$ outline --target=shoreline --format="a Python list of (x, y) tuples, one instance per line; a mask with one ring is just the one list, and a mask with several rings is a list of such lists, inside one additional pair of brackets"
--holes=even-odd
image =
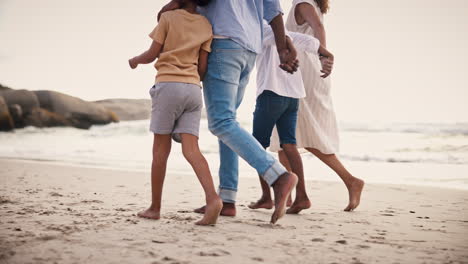
[(424, 187), (366, 184), (361, 205), (355, 212), (349, 213), (341, 211), (347, 203), (347, 192), (341, 183), (314, 181), (307, 181), (312, 207), (299, 215), (286, 215), (276, 226), (268, 223), (272, 210), (249, 210), (246, 205), (259, 198), (260, 190), (257, 179), (241, 178), (238, 199), (238, 214), (235, 218), (221, 217), (216, 227), (197, 227), (193, 223), (202, 216), (192, 213), (193, 209), (203, 204), (203, 194), (195, 176), (168, 172), (164, 189), (162, 219), (157, 221), (138, 218), (135, 214), (149, 205), (150, 189), (148, 173), (87, 168), (27, 161), (16, 161), (0, 159), (0, 213), (0, 262), (13, 263), (75, 263), (79, 262), (118, 263), (351, 263), (468, 263), (468, 217), (466, 213), (468, 201), (468, 191)]
[[(71, 161), (65, 161), (49, 159), (24, 158), (12, 157), (0, 157), (0, 164), (2, 160), (9, 161), (14, 161), (64, 166), (79, 168), (94, 169), (107, 170), (132, 173), (146, 173), (148, 178), (149, 178), (150, 169), (131, 169), (120, 167), (114, 167), (103, 165), (90, 164)], [(373, 167), (380, 167), (397, 170), (394, 168), (400, 166), (417, 167), (438, 167), (457, 168), (457, 166), (468, 168), (468, 165), (440, 164), (418, 164), (402, 163), (400, 164), (384, 162), (378, 162), (346, 161), (347, 164), (354, 165), (358, 171), (368, 170), (379, 171)], [(392, 186), (399, 187), (425, 187), (446, 190), (468, 191), (468, 186), (450, 186), (442, 185), (438, 186), (434, 183), (425, 184), (416, 182), (405, 183), (397, 182), (395, 183), (374, 181), (364, 178), (363, 179), (368, 183), (376, 185)], [(240, 179), (259, 179), (253, 168), (248, 167), (250, 166), (240, 159)], [(182, 159), (182, 162), (185, 167), (176, 169), (168, 162), (168, 171), (177, 174), (192, 175), (193, 172), (185, 160)], [(307, 176), (309, 172), (305, 171), (306, 175), (306, 182), (312, 181), (332, 183), (341, 183), (341, 180), (336, 175), (327, 179), (322, 178), (316, 179)], [(320, 173), (325, 173), (334, 175), (334, 172), (324, 165), (317, 161), (318, 166), (313, 167)], [(216, 163), (210, 164), (210, 168), (214, 178), (217, 178), (217, 171), (213, 169), (220, 165)], [(173, 153), (174, 156), (178, 153)]]

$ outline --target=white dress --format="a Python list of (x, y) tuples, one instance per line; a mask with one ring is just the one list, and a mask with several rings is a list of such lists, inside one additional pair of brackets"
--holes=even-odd
[[(338, 128), (331, 96), (331, 88), (330, 77), (323, 79), (320, 75), (321, 66), (319, 58), (316, 54), (298, 51), (298, 57), (306, 94), (305, 98), (300, 98), (296, 132), (297, 146), (299, 149), (304, 148), (315, 148), (325, 154), (333, 154), (338, 152), (339, 144)], [(295, 19), (294, 10), (299, 3), (308, 3), (313, 6), (323, 23), (323, 16), (318, 6), (314, 0), (294, 0), (292, 8), (288, 16), (286, 27), (289, 31), (315, 36), (313, 29), (306, 23), (302, 25), (298, 25)], [(276, 152), (280, 150), (278, 134), (275, 127), (271, 140), (270, 151)]]

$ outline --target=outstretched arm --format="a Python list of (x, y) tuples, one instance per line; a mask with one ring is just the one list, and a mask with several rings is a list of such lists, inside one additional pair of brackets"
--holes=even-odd
[(146, 64), (154, 62), (159, 56), (161, 52), (162, 48), (161, 44), (155, 41), (153, 41), (149, 49), (141, 54), (129, 60), (129, 64), (132, 69), (134, 69), (140, 64)]

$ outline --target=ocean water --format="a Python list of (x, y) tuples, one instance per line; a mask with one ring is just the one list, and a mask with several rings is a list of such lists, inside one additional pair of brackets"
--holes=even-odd
[[(452, 124), (385, 124), (341, 123), (341, 146), (340, 157), (351, 172), (363, 178), (368, 182), (423, 185), (452, 188), (468, 189), (468, 123)], [(94, 126), (89, 130), (81, 130), (73, 128), (39, 128), (29, 127), (14, 132), (0, 133), (0, 158), (9, 158), (58, 162), (82, 166), (107, 168), (121, 170), (149, 172), (151, 161), (152, 135), (148, 130), (149, 120), (121, 122), (104, 126)], [(201, 121), (200, 146), (208, 161), (215, 176), (219, 164), (217, 139), (208, 131), (206, 119)], [(306, 178), (315, 180), (338, 181), (338, 177), (315, 157), (310, 154), (303, 154)], [(169, 173), (179, 173), (194, 174), (181, 153), (180, 144), (173, 142), (172, 151), (168, 164)], [(240, 162), (240, 177), (257, 177), (255, 172), (245, 161)], [(240, 122), (247, 130), (251, 130), (250, 122)]]

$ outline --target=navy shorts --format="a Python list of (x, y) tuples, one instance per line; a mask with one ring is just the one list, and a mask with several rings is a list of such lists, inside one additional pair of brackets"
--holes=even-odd
[(299, 100), (295, 98), (281, 96), (269, 90), (265, 90), (262, 94), (257, 97), (253, 125), (253, 135), (265, 149), (270, 146), (270, 140), (274, 126), (276, 125), (280, 141), (280, 145), (287, 144), (296, 144), (296, 128)]

